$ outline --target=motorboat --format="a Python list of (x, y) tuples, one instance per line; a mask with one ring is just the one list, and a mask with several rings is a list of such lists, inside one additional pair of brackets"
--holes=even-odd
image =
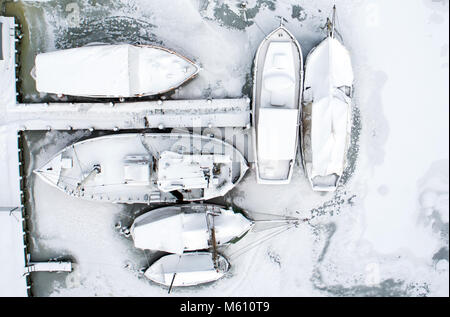
[(205, 200), (224, 195), (240, 181), (248, 169), (246, 160), (236, 148), (221, 140), (212, 137), (186, 133), (125, 133), (109, 135), (87, 139), (68, 146), (59, 152), (48, 162), (34, 172), (51, 185), (72, 196), (90, 200), (118, 203), (138, 203), (171, 202)]
[(117, 98), (138, 97), (162, 94), (178, 87), (195, 76), (199, 71), (199, 66), (189, 59), (166, 48), (150, 45), (139, 45), (121, 44), (115, 45), (95, 44), (80, 47), (38, 54), (35, 59), (35, 66), (32, 71), (32, 75), (35, 79), (37, 91), (45, 93), (100, 98)]
[(299, 142), (299, 128), (303, 75), (303, 60), (301, 48), (297, 40), (284, 26), (280, 26), (265, 38), (260, 45), (255, 56), (254, 65), (252, 117), (253, 129), (253, 144), (255, 156), (257, 183), (262, 184), (288, 184), (291, 179)]

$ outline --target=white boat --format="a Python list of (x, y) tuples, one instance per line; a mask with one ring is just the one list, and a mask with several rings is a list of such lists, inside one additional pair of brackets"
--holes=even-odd
[(215, 259), (213, 254), (208, 252), (191, 252), (180, 255), (176, 254), (171, 254), (164, 256), (155, 262), (145, 271), (144, 275), (149, 279), (155, 282), (169, 287), (190, 286), (216, 281), (222, 277), (228, 271), (230, 266), (227, 260), (218, 253)]
[(130, 230), (133, 238), (135, 247), (142, 249), (158, 250), (173, 253), (181, 254), (186, 251), (203, 250), (223, 246), (238, 240), (251, 230), (254, 222), (248, 219), (242, 214), (218, 205), (206, 204), (189, 204), (164, 207), (150, 211), (136, 218)]
[(129, 133), (111, 135), (88, 139), (69, 146), (57, 153), (47, 164), (33, 171), (50, 184), (70, 195), (90, 200), (120, 203), (143, 203), (205, 200), (224, 195), (241, 180), (248, 168), (247, 163), (242, 154), (231, 145), (218, 139), (198, 135), (175, 133)]
[(261, 184), (286, 184), (290, 182), (296, 157), (299, 139), (300, 102), (302, 93), (303, 71), (303, 60), (301, 48), (298, 42), (286, 28), (280, 26), (263, 40), (257, 51), (254, 63), (253, 109), (252, 113), (253, 129), (253, 144), (255, 155), (257, 182)]
[(303, 102), (303, 114), (302, 123), (303, 127), (302, 148), (303, 164), (313, 189), (317, 191), (332, 191), (336, 190), (344, 170), (351, 131), (351, 113), (354, 75), (352, 68), (350, 53), (335, 36), (334, 23), (334, 13), (333, 22), (328, 24), (329, 34), (323, 41), (310, 52), (306, 60)]
[(36, 81), (36, 89), (40, 92), (67, 95), (103, 98), (112, 98), (138, 97), (161, 94), (176, 88), (195, 76), (199, 70), (199, 66), (190, 60), (168, 49), (156, 46), (120, 44), (121, 45), (94, 45), (38, 54), (35, 59), (35, 65), (32, 74)]

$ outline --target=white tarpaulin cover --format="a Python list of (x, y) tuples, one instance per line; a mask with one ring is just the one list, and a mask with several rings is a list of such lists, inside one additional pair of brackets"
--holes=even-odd
[(38, 54), (35, 61), (36, 89), (41, 92), (60, 94), (86, 96), (98, 96), (129, 97), (141, 94), (146, 95), (158, 94), (180, 85), (198, 71), (198, 67), (189, 61), (171, 52), (161, 48), (150, 46), (136, 46), (123, 44), (121, 45), (96, 45)]
[[(180, 255), (171, 254), (163, 257), (150, 266), (145, 273), (146, 277), (158, 283), (168, 286), (170, 286), (173, 280), (173, 286), (187, 286), (200, 284), (216, 280), (222, 277), (229, 267), (226, 259), (219, 255), (219, 262), (222, 263), (222, 270), (216, 270), (211, 253), (203, 252), (196, 253), (187, 253)], [(176, 272), (175, 278), (173, 277)]]
[(136, 219), (132, 227), (132, 232), (135, 248), (158, 250), (181, 254), (184, 250), (183, 231), (183, 221), (182, 214), (179, 213), (179, 208), (169, 209), (165, 208), (164, 213), (159, 212), (157, 211), (153, 213), (151, 218), (149, 218), (147, 213), (137, 218)]
[(309, 54), (306, 62), (305, 83), (305, 91), (304, 98), (307, 103), (312, 100), (311, 119), (311, 147), (303, 150), (310, 152), (311, 161), (305, 163), (310, 179), (319, 176), (327, 176), (333, 174), (341, 176), (343, 171), (346, 151), (350, 129), (351, 105), (351, 98), (345, 94), (345, 89), (353, 86), (353, 74), (349, 52), (338, 40), (328, 37)]
[(330, 89), (347, 85), (348, 86), (352, 86), (354, 79), (351, 61), (350, 54), (346, 48), (335, 38), (327, 37), (308, 55), (306, 63), (305, 80), (304, 85), (305, 89), (310, 86), (313, 91), (314, 99), (317, 100), (330, 94)]
[(312, 178), (318, 175), (323, 176), (334, 174), (341, 175), (343, 168), (343, 158), (345, 157), (348, 122), (347, 117), (349, 113), (349, 104), (336, 98), (323, 98), (313, 104), (312, 111), (313, 122), (311, 126), (312, 144), (312, 166), (313, 164)]
[(210, 233), (207, 221), (209, 216), (211, 227), (214, 227), (215, 233), (216, 243), (220, 245), (228, 243), (232, 239), (239, 237), (251, 228), (252, 222), (247, 219), (241, 214), (235, 213), (231, 210), (215, 208), (215, 216), (207, 215), (206, 211), (210, 205), (205, 205), (204, 209), (198, 212), (183, 212), (183, 210), (189, 210), (189, 207), (182, 208), (178, 206), (163, 207), (146, 213), (138, 217), (132, 225), (131, 232), (134, 242), (136, 248), (144, 249), (157, 250), (180, 254), (186, 251), (200, 250), (209, 248)]

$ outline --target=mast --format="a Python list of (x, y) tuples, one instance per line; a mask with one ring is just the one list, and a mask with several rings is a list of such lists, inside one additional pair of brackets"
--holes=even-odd
[(177, 272), (179, 264), (181, 259), (181, 254), (178, 259), (177, 265), (176, 265), (174, 274), (173, 275), (170, 286), (169, 287), (168, 293), (169, 295), (172, 289), (173, 285)]
[(97, 164), (93, 166), (93, 168), (88, 175), (79, 182), (76, 189), (79, 192), (81, 190), (85, 183), (92, 179), (101, 172), (101, 169), (99, 165)]
[(215, 231), (214, 227), (212, 228), (211, 229), (211, 240), (213, 252), (213, 259), (214, 265), (216, 269), (217, 272), (218, 270), (217, 252), (217, 247), (215, 235)]
[(331, 20), (331, 22), (329, 17), (327, 17), (327, 20), (325, 25), (324, 28), (326, 28), (328, 33), (327, 32), (327, 36), (334, 38), (335, 36), (335, 32), (336, 14), (336, 7), (334, 4), (333, 9), (333, 11)]
[(169, 295), (173, 286), (174, 281), (177, 273), (175, 272), (173, 275), (173, 277), (171, 283), (169, 287), (168, 293)]
[(217, 272), (218, 270), (218, 258), (217, 245), (215, 233), (214, 220), (214, 216), (215, 216), (214, 212), (207, 211), (206, 218), (207, 216), (207, 223), (210, 235), (210, 241), (209, 241), (212, 248), (213, 260), (214, 266)]
[(331, 37), (334, 38), (335, 36), (334, 37), (335, 29), (335, 25), (336, 9), (336, 5), (334, 5), (333, 8), (332, 23)]

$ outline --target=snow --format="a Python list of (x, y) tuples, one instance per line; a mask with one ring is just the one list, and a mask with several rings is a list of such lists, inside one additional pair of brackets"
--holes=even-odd
[[(376, 74), (381, 85), (379, 100), (364, 99), (367, 115), (375, 119), (367, 122), (367, 134), (361, 142), (366, 148), (368, 144), (382, 141), (382, 150), (373, 157), (362, 157), (360, 165), (371, 170), (370, 179), (366, 188), (367, 194), (364, 204), (367, 214), (367, 227), (364, 237), (374, 244), (374, 248), (384, 253), (391, 253), (403, 248), (410, 250), (414, 255), (429, 258), (434, 251), (437, 241), (427, 233), (428, 229), (417, 225), (419, 188), (417, 183), (437, 160), (448, 160), (448, 116), (449, 112), (448, 85), (448, 53), (440, 55), (442, 47), (448, 46), (448, 10), (448, 4), (414, 2), (409, 5), (410, 17), (399, 16), (393, 13), (402, 9), (402, 3), (395, 3), (390, 7), (382, 5), (378, 7), (377, 22), (367, 30), (367, 36), (372, 37), (380, 33), (384, 35), (384, 44), (388, 47), (396, 48), (383, 58), (379, 55), (370, 54), (367, 58), (372, 68), (381, 70)], [(383, 106), (378, 109), (388, 121), (386, 127), (380, 126), (381, 120), (377, 120), (371, 109), (379, 103)], [(436, 23), (431, 20), (432, 14), (437, 14), (443, 18), (442, 23)], [(376, 43), (367, 43), (367, 52), (376, 49)], [(387, 29), (395, 20), (396, 29)], [(380, 236), (380, 225), (385, 228)], [(420, 47), (416, 46), (420, 38)], [(418, 21), (413, 24), (408, 21)], [(387, 138), (382, 135), (388, 133)], [(448, 194), (448, 180), (446, 190)]]
[(341, 100), (336, 97), (330, 96), (331, 97), (321, 99), (313, 103), (312, 108), (311, 122), (312, 164), (311, 178), (318, 176), (324, 176), (332, 174), (342, 175), (345, 161), (345, 156), (348, 140), (351, 109), (350, 104)]
[[(188, 286), (213, 281), (223, 276), (225, 272), (219, 271), (218, 273), (214, 267), (214, 265), (211, 253), (201, 252), (196, 253), (188, 253), (181, 255), (177, 255), (173, 254), (164, 256), (152, 265), (145, 273), (146, 276), (156, 282), (169, 286), (173, 280), (174, 272), (176, 275), (172, 286)], [(224, 258), (219, 258), (219, 261), (224, 261)]]
[[(183, 236), (183, 222), (185, 219), (182, 214), (178, 213), (176, 209), (168, 207), (158, 213), (158, 210), (153, 211), (149, 214), (143, 214), (134, 221), (131, 231), (133, 238), (135, 248), (145, 249), (158, 250), (173, 253), (182, 254), (186, 245)], [(200, 221), (197, 225), (201, 228), (201, 220), (203, 220), (206, 228), (206, 218), (202, 214), (203, 218), (195, 217), (199, 214), (193, 214), (197, 221)], [(208, 238), (206, 230), (204, 230), (204, 238)], [(149, 221), (149, 216), (154, 219), (154, 222)]]
[(309, 53), (305, 65), (305, 94), (304, 103), (309, 111), (303, 123), (305, 127), (303, 146), (306, 170), (313, 186), (316, 190), (334, 190), (338, 181), (344, 170), (346, 153), (349, 142), (351, 115), (351, 98), (345, 93), (352, 90), (354, 78), (350, 55), (347, 49), (335, 38), (327, 37)]
[(0, 16), (0, 51), (0, 110), (3, 110), (3, 108), (16, 102), (16, 93), (15, 70), (15, 43), (14, 38), (15, 22), (14, 18)]
[(19, 162), (18, 136), (16, 131), (8, 129), (5, 127), (0, 126), (0, 189), (0, 207), (17, 207), (22, 206), (20, 193), (21, 193), (20, 185)]
[(36, 272), (40, 271), (45, 272), (71, 272), (72, 270), (72, 263), (70, 262), (29, 262), (27, 266), (27, 271), (30, 272)]
[(285, 109), (263, 108), (261, 110), (260, 108), (258, 142), (258, 159), (265, 160), (291, 160), (295, 159), (297, 143), (298, 109)]
[[(351, 55), (355, 80), (352, 144), (343, 178), (344, 185), (334, 193), (314, 193), (301, 168), (296, 164), (290, 185), (276, 186), (257, 184), (253, 169), (223, 201), (247, 210), (255, 217), (260, 213), (298, 216), (312, 219), (244, 252), (240, 250), (259, 236), (256, 230), (223, 252), (231, 264), (230, 271), (221, 279), (210, 285), (171, 290), (173, 296), (448, 296), (448, 140), (448, 64), (448, 1), (343, 1), (320, 0), (301, 4), (296, 1), (248, 1), (249, 23), (238, 24), (242, 14), (235, 1), (206, 2), (200, 1), (114, 1), (117, 7), (93, 6), (82, 0), (84, 16), (89, 23), (79, 26), (95, 32), (94, 18), (108, 29), (107, 18), (122, 16), (151, 23), (152, 38), (201, 64), (203, 70), (199, 76), (172, 96), (177, 99), (225, 98), (240, 97), (249, 92), (247, 81), (256, 49), (265, 35), (279, 25), (279, 15), (287, 19), (286, 25), (301, 44), (305, 56), (325, 35), (321, 29), (335, 1), (337, 6), (338, 28)], [(167, 290), (150, 282), (138, 272), (153, 262), (152, 254), (134, 248), (132, 241), (115, 232), (115, 222), (134, 219), (140, 206), (132, 207), (75, 199), (49, 186), (40, 179), (31, 176), (28, 183), (32, 202), (32, 235), (36, 245), (32, 252), (39, 254), (48, 251), (68, 253), (77, 260), (73, 272), (59, 279), (55, 277), (33, 286), (35, 294), (55, 296), (167, 296)], [(44, 16), (30, 20), (30, 29), (46, 51), (77, 44), (85, 35), (65, 41), (66, 11), (47, 2), (30, 3), (26, 6), (41, 8)], [(31, 160), (26, 173), (43, 164), (65, 146), (92, 134), (87, 130), (74, 131), (26, 132), (26, 139), (31, 151)], [(89, 108), (87, 117), (83, 112), (84, 108), (68, 104), (59, 109), (77, 117), (77, 126), (85, 128), (97, 124), (107, 127), (112, 116)], [(41, 120), (39, 127), (44, 127), (47, 117), (41, 103), (36, 120), (31, 120), (35, 112), (28, 103), (30, 114), (8, 114), (16, 127), (25, 116), (31, 123)], [(127, 127), (129, 107), (124, 107), (124, 121), (113, 115), (113, 122)], [(52, 123), (65, 130), (65, 116), (59, 121), (53, 117)], [(29, 98), (39, 101), (42, 96), (30, 93)], [(35, 17), (28, 8), (24, 16)], [(246, 156), (251, 161), (252, 150)]]
[(184, 58), (163, 48), (151, 46), (136, 46), (123, 44), (121, 45), (95, 45), (38, 54), (36, 58), (36, 87), (39, 92), (80, 96), (101, 96), (129, 97), (137, 95), (152, 95), (164, 92), (177, 87), (198, 72), (198, 67)]
[(23, 230), (23, 221), (21, 208), (8, 210), (0, 208), (0, 293), (0, 297), (11, 296), (28, 296), (26, 276), (24, 275), (25, 265), (25, 256)]
[[(224, 195), (241, 180), (248, 168), (245, 158), (235, 148), (219, 139), (205, 136), (182, 133), (126, 133), (93, 138), (68, 146), (45, 164), (37, 168), (34, 172), (47, 182), (69, 195), (91, 200), (102, 200), (107, 202), (128, 203), (174, 202), (176, 197), (170, 192), (177, 191), (186, 201), (209, 199)], [(139, 169), (148, 175), (140, 175), (129, 182), (130, 168)], [(72, 160), (71, 168), (61, 168), (62, 158)]]
[(291, 108), (295, 108), (297, 103), (295, 98), (297, 94), (296, 89), (299, 89), (299, 85), (295, 85), (296, 71), (293, 50), (294, 44), (290, 42), (271, 42), (267, 49), (262, 75), (263, 79), (262, 85), (264, 88), (261, 92), (260, 107), (283, 106)]
[[(227, 155), (198, 155), (180, 154), (169, 151), (162, 152), (158, 164), (158, 188), (163, 191), (168, 192), (175, 190), (192, 189), (198, 189), (196, 188), (206, 189), (218, 185), (215, 181), (217, 176), (212, 174), (215, 164), (221, 165), (220, 164), (228, 165), (232, 163), (231, 157)], [(210, 179), (205, 177), (205, 173), (209, 175)]]
[(264, 182), (283, 180), (289, 179), (292, 163), (295, 159), (298, 139), (298, 109), (293, 109), (260, 108), (259, 113), (257, 144), (257, 150), (259, 178)]
[(330, 90), (343, 86), (352, 86), (354, 77), (350, 54), (348, 50), (335, 38), (327, 37), (316, 47), (308, 54), (305, 65), (305, 80), (304, 85), (305, 89), (311, 88), (313, 97), (315, 100), (319, 100), (330, 95)]
[(299, 44), (285, 27), (280, 26), (262, 41), (257, 51), (254, 63), (253, 104), (253, 118), (255, 127), (253, 139), (255, 143), (255, 152), (257, 159), (257, 180), (260, 184), (265, 183), (280, 184), (289, 183), (292, 173), (292, 168), (297, 152), (297, 147), (299, 132), (299, 99), (301, 95), (302, 84), (301, 69), (303, 64), (301, 50)]
[(36, 87), (39, 92), (44, 92), (58, 94), (76, 95), (111, 96), (128, 96), (132, 95), (130, 85), (130, 68), (128, 62), (128, 45), (108, 46), (103, 45), (99, 46), (91, 46), (66, 50), (43, 53), (36, 56), (35, 64), (36, 70)]
[(98, 130), (160, 128), (207, 127), (211, 128), (228, 127), (247, 127), (250, 123), (250, 106), (247, 97), (237, 99), (187, 100), (167, 100), (115, 103), (70, 103), (18, 104), (8, 109), (0, 118), (0, 124), (7, 124), (13, 127), (31, 130), (43, 130), (52, 129), (56, 130), (79, 129), (89, 129), (93, 128)]
[[(131, 228), (131, 232), (135, 247), (143, 249), (158, 250), (173, 253), (181, 254), (185, 251), (191, 251), (207, 249), (211, 247), (210, 236), (210, 228), (214, 228), (216, 245), (224, 245), (228, 243), (232, 240), (240, 237), (251, 228), (251, 222), (242, 215), (215, 205), (202, 205), (192, 205), (163, 207), (144, 214), (136, 218)], [(208, 210), (214, 212), (214, 216), (207, 214)]]

